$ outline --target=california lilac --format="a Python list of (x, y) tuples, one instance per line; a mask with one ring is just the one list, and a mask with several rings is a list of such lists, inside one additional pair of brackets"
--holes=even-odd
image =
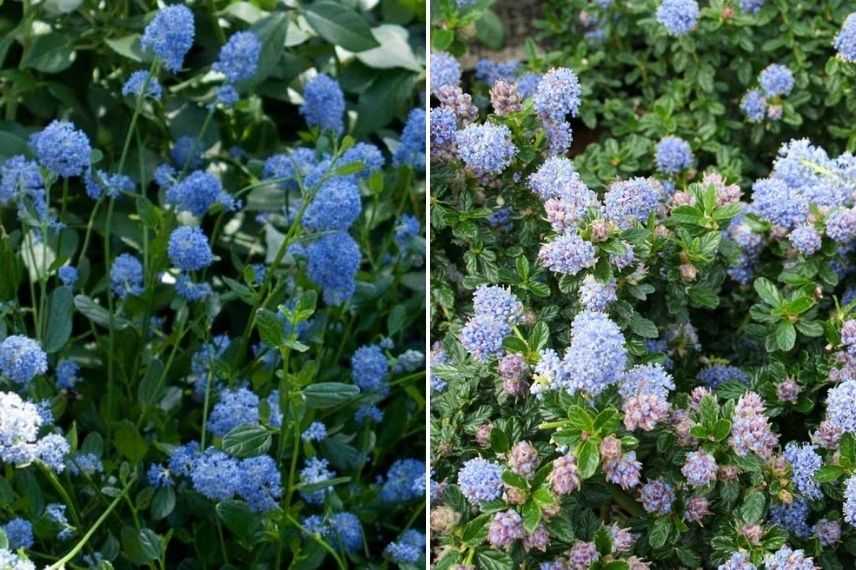
[(766, 1), (767, 0), (740, 0), (740, 6), (743, 11), (753, 14), (757, 13), (762, 8)]
[(852, 63), (856, 63), (856, 12), (849, 15), (844, 22), (841, 29), (834, 39), (834, 46), (838, 51), (839, 56), (846, 61)]
[(387, 556), (395, 562), (399, 564), (415, 564), (423, 558), (426, 544), (426, 538), (425, 534), (413, 529), (404, 531), (397, 541), (392, 542), (386, 547), (384, 551)]
[(763, 458), (769, 458), (778, 442), (778, 435), (773, 432), (765, 413), (765, 405), (759, 395), (754, 392), (746, 392), (738, 401), (734, 411), (731, 435), (729, 442), (737, 455), (744, 456), (751, 452)]
[(628, 180), (615, 182), (610, 185), (608, 190), (604, 196), (604, 212), (607, 219), (614, 222), (622, 229), (627, 229), (637, 222), (644, 222), (652, 212), (656, 210), (662, 197), (662, 189), (657, 182), (651, 179), (635, 178)]
[(327, 436), (327, 429), (324, 423), (319, 421), (315, 421), (306, 428), (301, 435), (301, 438), (306, 442), (319, 442), (324, 440)]
[(752, 564), (748, 555), (745, 551), (738, 551), (733, 553), (729, 559), (725, 563), (721, 564), (717, 567), (717, 570), (757, 570), (756, 566)]
[(90, 168), (92, 150), (89, 139), (86, 134), (67, 121), (59, 121), (55, 120), (42, 130), (30, 137), (30, 144), (40, 164), (58, 176), (65, 177), (80, 176)]
[(627, 356), (624, 344), (625, 340), (620, 328), (603, 313), (583, 311), (573, 320), (571, 327), (571, 343), (561, 365), (567, 370), (568, 378), (563, 385), (570, 393), (581, 392), (596, 397), (608, 386), (617, 382), (626, 365)]
[(190, 467), (190, 477), (194, 490), (212, 500), (219, 501), (230, 499), (236, 494), (237, 488), (243, 479), (244, 475), (241, 470), (236, 459), (212, 447), (199, 454), (193, 461)]
[(788, 67), (780, 64), (771, 64), (762, 71), (759, 77), (760, 85), (768, 97), (782, 96), (786, 96), (790, 93), (794, 86), (794, 78), (792, 73)]
[(695, 162), (695, 158), (688, 142), (678, 137), (672, 136), (667, 136), (660, 140), (656, 148), (656, 161), (658, 170), (666, 174), (675, 174), (685, 170), (691, 168)]
[(202, 269), (213, 263), (214, 259), (207, 237), (199, 227), (191, 226), (182, 226), (173, 231), (169, 238), (168, 253), (171, 262), (178, 268), (185, 271), (194, 271)]
[(356, 274), (359, 267), (361, 258), (359, 248), (351, 236), (345, 232), (327, 232), (315, 240), (307, 247), (308, 267), (308, 272), (311, 279), (322, 288), (325, 304), (337, 305), (347, 301), (352, 297), (356, 289)]
[(640, 491), (640, 498), (644, 508), (647, 512), (655, 514), (667, 514), (671, 512), (675, 496), (672, 486), (668, 483), (660, 479), (654, 479), (643, 485)]
[(508, 510), (494, 515), (490, 523), (488, 530), (488, 542), (495, 548), (503, 548), (510, 547), (512, 543), (523, 538), (525, 534), (523, 527), (523, 519), (515, 510)]
[(212, 65), (213, 70), (224, 74), (230, 83), (235, 83), (252, 78), (256, 71), (262, 47), (255, 33), (251, 32), (235, 32), (221, 49), (218, 60)]
[(587, 268), (594, 266), (597, 260), (595, 248), (589, 242), (584, 240), (574, 231), (569, 231), (542, 245), (538, 255), (539, 262), (555, 273), (574, 275)]
[(220, 393), (218, 402), (211, 411), (208, 421), (208, 428), (214, 435), (223, 436), (233, 429), (239, 426), (257, 424), (259, 420), (259, 399), (257, 395), (247, 388), (239, 388), (232, 390), (224, 390)]
[(241, 460), (238, 466), (241, 475), (236, 485), (236, 493), (249, 504), (250, 509), (256, 512), (267, 512), (277, 508), (283, 491), (281, 482), (282, 476), (279, 471), (276, 460), (267, 455), (261, 455)]
[(394, 154), (394, 163), (397, 165), (406, 165), (419, 170), (424, 169), (425, 163), (425, 141), (426, 115), (424, 110), (420, 108), (414, 108), (410, 112), (400, 137), (399, 145)]
[(743, 112), (749, 121), (753, 123), (758, 123), (764, 120), (766, 116), (767, 106), (767, 102), (761, 91), (756, 88), (747, 92), (741, 100), (740, 107)]
[(814, 227), (808, 224), (802, 224), (794, 229), (789, 236), (789, 240), (792, 246), (800, 253), (807, 256), (816, 253), (820, 248), (822, 244), (822, 240), (821, 236)]
[(785, 545), (775, 552), (768, 554), (764, 557), (765, 570), (816, 570), (817, 568), (811, 557), (806, 556), (803, 550), (793, 550), (789, 546)]
[(511, 330), (510, 325), (506, 322), (485, 314), (475, 316), (468, 321), (461, 330), (459, 339), (464, 348), (478, 360), (485, 361), (500, 354), (502, 350), (502, 343)]
[(332, 530), (335, 541), (339, 546), (349, 552), (357, 552), (362, 546), (364, 538), (362, 524), (357, 516), (348, 512), (341, 512), (332, 516), (331, 521)]
[(478, 456), (464, 463), (457, 475), (457, 483), (461, 491), (470, 503), (475, 505), (496, 499), (500, 496), (502, 489), (502, 467), (496, 463), (490, 462)]
[(548, 478), (552, 491), (558, 495), (565, 495), (570, 494), (579, 489), (581, 483), (576, 462), (576, 458), (572, 455), (564, 455), (552, 461), (552, 469)]
[(790, 442), (785, 446), (784, 455), (791, 468), (791, 476), (797, 491), (807, 499), (814, 500), (821, 498), (820, 486), (815, 477), (823, 462), (821, 456), (815, 451), (815, 447), (810, 444), (799, 444), (795, 442)]
[(435, 94), (441, 87), (448, 86), (459, 86), (461, 78), (461, 70), (460, 66), (455, 58), (446, 52), (432, 52), (430, 58), (431, 92)]
[(34, 542), (32, 525), (29, 521), (16, 517), (0, 527), (4, 531), (9, 542), (9, 547), (14, 550), (23, 549), (28, 549), (32, 547)]
[(856, 433), (856, 406), (853, 406), (853, 402), (856, 401), (856, 380), (847, 380), (829, 390), (827, 395), (826, 408), (827, 419), (832, 426), (841, 430), (846, 433)]
[(381, 487), (380, 497), (383, 502), (399, 503), (418, 499), (424, 495), (424, 487), (421, 483), (425, 476), (425, 462), (415, 459), (399, 459), (392, 464)]
[(465, 164), (477, 174), (482, 175), (499, 174), (509, 166), (517, 153), (517, 149), (512, 142), (510, 130), (506, 126), (486, 123), (481, 125), (472, 124), (455, 133), (455, 142), (458, 155)]
[(717, 364), (703, 369), (697, 374), (697, 379), (711, 389), (715, 389), (726, 382), (733, 381), (748, 384), (749, 380), (749, 376), (743, 371), (736, 367), (727, 365)]
[(317, 127), (323, 131), (329, 130), (336, 134), (341, 134), (344, 129), (345, 100), (341, 89), (337, 81), (324, 74), (319, 74), (305, 85), (303, 94), (304, 102), (300, 110), (308, 125), (312, 127)]
[(174, 73), (179, 72), (182, 67), (185, 56), (193, 44), (195, 32), (194, 19), (191, 10), (183, 5), (172, 5), (159, 10), (151, 22), (147, 25), (140, 41), (143, 48), (152, 52), (163, 61), (164, 67)]
[(351, 363), (352, 377), (355, 384), (362, 390), (372, 392), (376, 392), (383, 391), (386, 384), (389, 371), (389, 363), (381, 348), (376, 345), (368, 345), (359, 348), (354, 353), (351, 359)]
[(44, 374), (48, 369), (47, 356), (40, 344), (36, 341), (20, 335), (12, 335), (6, 337), (0, 344), (0, 374), (20, 385), (27, 385), (34, 377)]
[(687, 480), (688, 484), (693, 487), (703, 487), (716, 480), (717, 468), (718, 467), (716, 461), (712, 455), (703, 451), (695, 451), (688, 454), (681, 472)]
[(80, 367), (74, 360), (64, 359), (59, 361), (56, 367), (56, 381), (59, 388), (68, 390), (73, 389), (80, 379), (79, 374)]
[(682, 36), (687, 34), (695, 28), (700, 14), (699, 6), (696, 0), (661, 0), (656, 13), (657, 20), (664, 26), (669, 34), (673, 36)]
[(540, 115), (557, 122), (565, 120), (566, 115), (577, 116), (581, 102), (581, 88), (579, 80), (574, 71), (568, 68), (556, 68), (549, 71), (541, 77), (533, 97), (535, 108)]
[(141, 96), (148, 97), (155, 100), (160, 100), (163, 94), (163, 90), (161, 85), (156, 78), (151, 76), (150, 72), (139, 70), (132, 73), (122, 87), (122, 94), (126, 96), (132, 96), (136, 97)]

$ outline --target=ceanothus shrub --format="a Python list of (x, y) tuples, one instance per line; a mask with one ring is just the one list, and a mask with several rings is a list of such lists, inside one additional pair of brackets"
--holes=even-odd
[[(389, 55), (368, 27), (383, 23), (382, 11), (321, 2), (303, 8), (276, 3), (164, 3), (104, 2), (13, 2), (0, 5), (0, 22), (13, 23), (2, 43), (0, 82), (5, 117), (0, 130), (0, 569), (41, 568), (417, 568), (424, 561), (426, 473), (424, 458), (424, 228), (425, 114), (420, 107), (420, 60), (413, 56), (403, 72), (375, 64)], [(347, 82), (356, 67), (368, 82), (398, 82), (394, 105)], [(392, 28), (418, 45), (424, 16), (399, 13)], [(352, 55), (335, 56), (337, 44)]]

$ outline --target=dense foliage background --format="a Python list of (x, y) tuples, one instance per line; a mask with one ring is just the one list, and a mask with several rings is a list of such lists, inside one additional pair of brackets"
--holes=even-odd
[(636, 2), (601, 0), (549, 3), (536, 42), (525, 45), (521, 61), (479, 61), (471, 68), (461, 64), (486, 3), (443, 2), (432, 23), (431, 114), (432, 555), (436, 568), (646, 569), (653, 568), (785, 569), (849, 568), (856, 553), (856, 479), (854, 475), (854, 391), (853, 245), (856, 232), (853, 107), (856, 19), (848, 2), (717, 1), (671, 0)]
[(27, 0), (0, 2), (0, 401), (0, 567), (292, 568), (421, 566), (424, 541), (424, 238), (424, 3), (417, 0), (282, 2), (193, 1), (170, 5), (151, 1)]

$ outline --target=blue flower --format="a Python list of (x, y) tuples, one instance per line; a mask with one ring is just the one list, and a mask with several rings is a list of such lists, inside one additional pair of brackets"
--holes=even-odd
[(297, 148), (284, 153), (271, 156), (264, 162), (263, 175), (265, 179), (277, 178), (282, 179), (279, 183), (282, 188), (289, 190), (298, 190), (297, 180), (305, 177), (312, 168), (319, 163), (313, 149), (303, 148)]
[(7, 378), (20, 385), (26, 385), (36, 376), (43, 374), (47, 371), (47, 356), (39, 343), (27, 337), (18, 335), (12, 335), (5, 338), (0, 345), (0, 373)]
[(459, 86), (461, 79), (461, 69), (459, 64), (455, 58), (446, 52), (432, 52), (430, 58), (431, 93), (436, 94), (441, 87), (448, 86)]
[(356, 552), (360, 550), (363, 545), (363, 529), (358, 517), (352, 513), (346, 512), (341, 512), (332, 516), (331, 521), (331, 525), (336, 544), (349, 552)]
[(132, 73), (121, 89), (124, 96), (130, 96), (139, 97), (145, 87), (144, 97), (148, 97), (157, 100), (161, 99), (163, 92), (161, 85), (155, 77), (152, 77), (148, 71), (139, 70)]
[(67, 458), (66, 465), (70, 474), (74, 476), (82, 475), (91, 476), (97, 473), (103, 472), (103, 465), (101, 459), (95, 454), (87, 452), (77, 452), (72, 456)]
[(426, 115), (424, 109), (420, 108), (414, 108), (410, 112), (400, 138), (400, 143), (394, 155), (394, 165), (406, 165), (418, 170), (424, 169), (425, 165), (425, 141)]
[(430, 139), (432, 149), (440, 149), (445, 147), (449, 147), (455, 142), (455, 134), (458, 129), (457, 118), (453, 109), (447, 106), (431, 108), (430, 113)]
[(312, 231), (346, 230), (359, 217), (362, 207), (360, 191), (355, 178), (338, 176), (325, 181), (304, 213), (303, 223), (306, 228)]
[(489, 315), (476, 315), (467, 322), (460, 332), (459, 339), (464, 348), (473, 355), (475, 359), (483, 362), (488, 360), (492, 357), (498, 356), (503, 350), (503, 341), (511, 332), (511, 328), (507, 322), (495, 318)]
[(217, 90), (216, 95), (217, 102), (227, 107), (233, 107), (240, 100), (240, 96), (236, 88), (230, 84), (220, 86)]
[(519, 299), (508, 289), (498, 286), (481, 285), (477, 287), (473, 295), (473, 306), (475, 315), (481, 315), (490, 316), (514, 326), (519, 323), (523, 315), (523, 306)]
[(689, 144), (683, 139), (673, 136), (666, 136), (657, 144), (656, 151), (656, 161), (658, 170), (666, 174), (676, 174), (684, 170), (691, 168), (695, 161), (695, 159)]
[(267, 512), (276, 508), (282, 495), (281, 475), (274, 459), (267, 455), (261, 455), (242, 460), (239, 465), (241, 475), (238, 481), (236, 489), (238, 495), (246, 501), (252, 511), (259, 512)]
[(359, 348), (355, 351), (351, 359), (352, 380), (362, 391), (383, 393), (388, 390), (387, 379), (389, 372), (389, 363), (381, 348), (376, 345), (366, 345)]
[(613, 278), (606, 282), (601, 281), (592, 275), (586, 275), (579, 289), (579, 301), (582, 306), (587, 309), (593, 311), (605, 312), (608, 308), (610, 304), (617, 300), (617, 287), (616, 282)]
[(581, 103), (581, 86), (575, 73), (570, 68), (554, 68), (545, 74), (540, 80), (533, 98), (535, 108), (541, 117), (547, 117), (556, 122), (564, 121), (566, 115), (576, 116)]
[(306, 430), (302, 433), (301, 438), (307, 442), (319, 442), (324, 440), (327, 436), (327, 429), (324, 423), (319, 421), (315, 421), (308, 426)]
[(573, 137), (570, 123), (564, 120), (556, 121), (545, 117), (542, 122), (549, 144), (548, 152), (550, 156), (559, 156), (564, 155), (571, 146)]
[(130, 177), (120, 174), (111, 174), (101, 170), (90, 170), (85, 174), (84, 181), (87, 195), (94, 200), (99, 199), (105, 195), (111, 198), (116, 198), (120, 196), (122, 192), (133, 192), (134, 188), (134, 182)]
[(184, 445), (178, 446), (174, 448), (170, 455), (168, 465), (171, 472), (177, 475), (184, 476), (190, 476), (194, 464), (200, 453), (198, 442), (193, 441)]
[(364, 404), (357, 409), (354, 416), (355, 421), (359, 424), (362, 424), (368, 421), (378, 424), (383, 421), (383, 412), (375, 405)]
[(538, 255), (539, 262), (551, 271), (562, 274), (574, 275), (584, 269), (593, 267), (597, 261), (597, 254), (593, 245), (579, 236), (575, 231), (569, 231), (542, 245)]
[(802, 498), (797, 498), (789, 504), (775, 505), (770, 508), (770, 520), (775, 524), (785, 529), (796, 536), (804, 539), (809, 537), (812, 531), (807, 521), (810, 511), (808, 502)]
[(762, 71), (759, 78), (760, 84), (766, 95), (771, 97), (788, 95), (794, 87), (794, 78), (792, 73), (786, 66), (778, 64), (771, 64)]
[(834, 42), (834, 46), (838, 51), (840, 57), (849, 62), (856, 63), (856, 12), (849, 15), (844, 22), (840, 31), (836, 36)]
[(193, 271), (202, 269), (213, 263), (214, 258), (207, 238), (201, 229), (197, 227), (183, 226), (176, 229), (171, 233), (168, 246), (168, 255), (172, 263), (178, 268), (184, 271)]
[(815, 570), (819, 567), (814, 564), (812, 557), (807, 557), (801, 549), (794, 550), (787, 545), (784, 545), (775, 552), (767, 554), (764, 558), (764, 566), (766, 570)]
[(324, 302), (330, 305), (337, 305), (349, 300), (353, 295), (356, 289), (356, 274), (359, 268), (361, 256), (358, 246), (351, 236), (345, 232), (332, 232), (323, 235), (311, 243), (306, 249), (308, 261), (308, 273), (311, 280), (322, 288)]
[(398, 541), (392, 542), (385, 548), (384, 553), (397, 564), (415, 564), (423, 558), (426, 544), (426, 537), (424, 533), (417, 531), (413, 529), (409, 529), (402, 534)]
[[(561, 369), (563, 373), (559, 383), (570, 393), (582, 392), (592, 396), (597, 396), (608, 386), (620, 380), (627, 364), (627, 354), (624, 337), (619, 327), (603, 313), (583, 311), (574, 318), (571, 327), (571, 343), (562, 361)], [(633, 377), (627, 377), (624, 382), (630, 383)]]
[(223, 190), (220, 180), (215, 176), (203, 171), (194, 171), (184, 179), (168, 189), (165, 196), (166, 202), (180, 210), (189, 212), (195, 216), (202, 217), (214, 204), (219, 204), (228, 209), (235, 208), (235, 200)]
[(255, 75), (257, 68), (262, 46), (255, 34), (251, 32), (235, 32), (221, 49), (218, 60), (211, 67), (216, 71), (224, 74), (230, 83), (235, 83), (249, 79)]
[(140, 295), (143, 291), (143, 268), (138, 258), (126, 253), (118, 256), (114, 261), (111, 267), (110, 273), (111, 285), (115, 295), (123, 299), (129, 295)]
[(766, 1), (767, 0), (740, 0), (740, 6), (742, 10), (748, 13), (753, 14), (757, 13), (762, 8)]
[(240, 468), (236, 459), (212, 447), (195, 457), (190, 467), (190, 477), (193, 487), (197, 492), (214, 501), (222, 501), (232, 498), (236, 493), (244, 474)]
[(795, 442), (790, 442), (785, 447), (784, 456), (791, 467), (793, 482), (798, 491), (806, 498), (812, 500), (820, 499), (822, 495), (819, 485), (815, 477), (824, 462), (812, 444), (799, 444)]
[(257, 424), (259, 420), (259, 397), (246, 387), (232, 390), (223, 390), (219, 396), (219, 400), (212, 410), (208, 422), (208, 430), (216, 436), (223, 436), (236, 427), (244, 425)]
[(70, 122), (55, 120), (41, 131), (31, 136), (30, 145), (33, 149), (40, 164), (57, 175), (63, 177), (79, 176), (89, 170), (92, 151), (89, 139), (86, 134), (79, 130)]
[(486, 59), (481, 59), (476, 63), (475, 70), (475, 78), (485, 83), (489, 86), (493, 86), (497, 81), (502, 80), (509, 82), (513, 82), (520, 64), (519, 61), (513, 59), (505, 62), (496, 62)]
[(534, 73), (526, 73), (516, 80), (518, 94), (524, 99), (527, 99), (534, 95), (541, 80), (542, 75)]
[(745, 551), (739, 551), (733, 553), (727, 561), (717, 567), (717, 570), (757, 570), (757, 567), (751, 563), (751, 560)]
[(323, 131), (329, 130), (338, 135), (344, 130), (345, 99), (338, 82), (324, 74), (319, 74), (307, 83), (304, 89), (304, 103), (300, 110), (310, 127), (318, 127)]
[(659, 205), (663, 196), (662, 187), (653, 180), (636, 177), (628, 180), (613, 182), (604, 196), (604, 214), (607, 219), (614, 222), (623, 230), (629, 229), (637, 222), (645, 222), (649, 216)]
[(38, 164), (33, 161), (27, 160), (24, 156), (16, 155), (5, 161), (0, 169), (0, 205), (5, 205), (18, 198), (21, 194), (27, 195), (39, 192), (44, 193), (44, 182)]
[(767, 100), (759, 89), (752, 89), (742, 99), (740, 105), (741, 109), (751, 123), (759, 123), (765, 118), (767, 109)]
[(827, 397), (827, 418), (832, 425), (848, 433), (856, 433), (856, 406), (853, 404), (856, 399), (856, 380), (846, 380), (829, 390)]
[(477, 174), (499, 174), (509, 166), (517, 153), (517, 149), (511, 140), (511, 132), (507, 126), (487, 123), (482, 125), (474, 124), (470, 125), (454, 134), (458, 154), (465, 164)]
[(64, 359), (59, 361), (56, 368), (56, 377), (57, 387), (61, 389), (69, 390), (73, 389), (76, 384), (80, 379), (78, 375), (79, 373), (79, 365), (73, 361), (68, 359)]
[(802, 224), (794, 229), (789, 235), (789, 240), (791, 244), (797, 251), (806, 256), (811, 255), (816, 252), (821, 248), (822, 242), (821, 236), (815, 228), (808, 224)]
[[(45, 465), (48, 469), (56, 473), (62, 473), (65, 468), (65, 458), (70, 450), (70, 446), (67, 440), (61, 435), (57, 433), (52, 433), (45, 436), (38, 441), (36, 447), (36, 454), (40, 462)], [(99, 460), (98, 465), (101, 465)]]
[(79, 273), (76, 267), (65, 265), (60, 267), (57, 273), (58, 277), (64, 286), (71, 288), (74, 288), (79, 278)]
[(187, 275), (182, 273), (177, 278), (175, 286), (176, 293), (182, 298), (189, 302), (195, 302), (203, 300), (213, 294), (213, 290), (210, 284), (204, 282), (200, 283), (195, 282)]
[(191, 10), (183, 5), (172, 5), (159, 10), (150, 23), (146, 27), (140, 43), (146, 51), (151, 51), (163, 61), (166, 69), (174, 73), (180, 71), (185, 56), (192, 46), (195, 33), (194, 19)]
[(2, 526), (9, 544), (10, 549), (14, 550), (23, 549), (28, 549), (32, 547), (34, 542), (32, 524), (28, 521), (21, 518), (12, 518), (9, 522)]
[[(300, 472), (300, 482), (305, 485), (313, 485), (327, 481), (335, 477), (336, 473), (329, 468), (329, 463), (326, 459), (322, 459), (317, 457), (311, 457), (306, 460), (304, 467)], [(315, 505), (322, 504), (326, 496), (333, 492), (330, 486), (311, 491), (300, 490), (301, 495), (307, 503)]]
[(502, 476), (503, 468), (498, 464), (479, 457), (466, 461), (459, 470), (457, 477), (457, 483), (462, 493), (471, 504), (476, 505), (499, 498), (503, 488)]
[(700, 14), (699, 6), (696, 0), (663, 0), (657, 9), (656, 16), (657, 20), (664, 26), (669, 34), (673, 36), (681, 36), (687, 34), (695, 28)]
[(178, 137), (170, 150), (170, 155), (173, 161), (179, 169), (184, 170), (190, 169), (191, 170), (200, 168), (203, 164), (202, 155), (202, 142), (197, 138), (185, 135)]
[(152, 464), (147, 471), (147, 479), (150, 485), (156, 488), (169, 487), (173, 486), (173, 481), (169, 469), (161, 464)]
[(356, 144), (343, 153), (336, 166), (340, 167), (357, 162), (362, 163), (362, 169), (354, 175), (359, 179), (367, 179), (376, 172), (382, 169), (385, 163), (385, 159), (381, 151), (375, 145), (361, 142)]
[(380, 492), (380, 497), (382, 501), (390, 503), (398, 503), (414, 500), (424, 496), (424, 487), (423, 483), (425, 476), (425, 462), (415, 459), (401, 459), (394, 462), (388, 471)]
[(733, 381), (748, 385), (750, 379), (748, 375), (739, 368), (733, 366), (717, 364), (706, 368), (698, 372), (697, 379), (709, 388), (714, 390), (726, 382)]
[(394, 240), (399, 249), (406, 249), (415, 237), (419, 236), (421, 227), (419, 220), (414, 216), (410, 214), (404, 214), (399, 220), (394, 229)]

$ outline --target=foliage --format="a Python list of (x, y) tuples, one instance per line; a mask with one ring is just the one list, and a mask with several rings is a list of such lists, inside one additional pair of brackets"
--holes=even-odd
[[(157, 7), (154, 2), (26, 1), (0, 3), (0, 82), (5, 120), (0, 123), (0, 452), (0, 566), (62, 568), (413, 567), (419, 562), (424, 468), (424, 294), (424, 114), (418, 109), (424, 76), (424, 4), (408, 0), (368, 3), (198, 2)], [(377, 356), (368, 365), (356, 356), (367, 349)]]
[[(737, 7), (703, 1), (698, 26), (686, 36), (671, 38), (657, 21), (655, 2), (585, 2), (585, 10), (609, 10), (603, 44), (560, 29), (560, 22), (576, 21), (583, 3), (562, 3), (547, 20), (553, 46), (567, 49), (541, 55), (530, 45), (527, 61), (504, 67), (485, 61), (458, 80), (452, 72), (432, 86), (431, 135), (431, 360), (432, 540), (437, 568), (511, 569), (517, 567), (619, 569), (698, 567), (727, 569), (848, 568), (856, 555), (853, 526), (856, 483), (851, 461), (856, 330), (852, 254), (856, 232), (853, 140), (833, 127), (853, 115), (842, 95), (852, 83), (853, 65), (836, 52), (832, 42), (847, 14), (839, 2), (803, 4), (768, 1), (757, 17), (737, 13)], [(739, 116), (739, 100), (769, 63), (791, 64), (797, 85), (784, 103), (784, 119), (754, 127)], [(699, 79), (710, 64), (712, 86)], [(816, 42), (796, 39), (808, 28)], [(546, 73), (530, 85), (527, 72)]]

